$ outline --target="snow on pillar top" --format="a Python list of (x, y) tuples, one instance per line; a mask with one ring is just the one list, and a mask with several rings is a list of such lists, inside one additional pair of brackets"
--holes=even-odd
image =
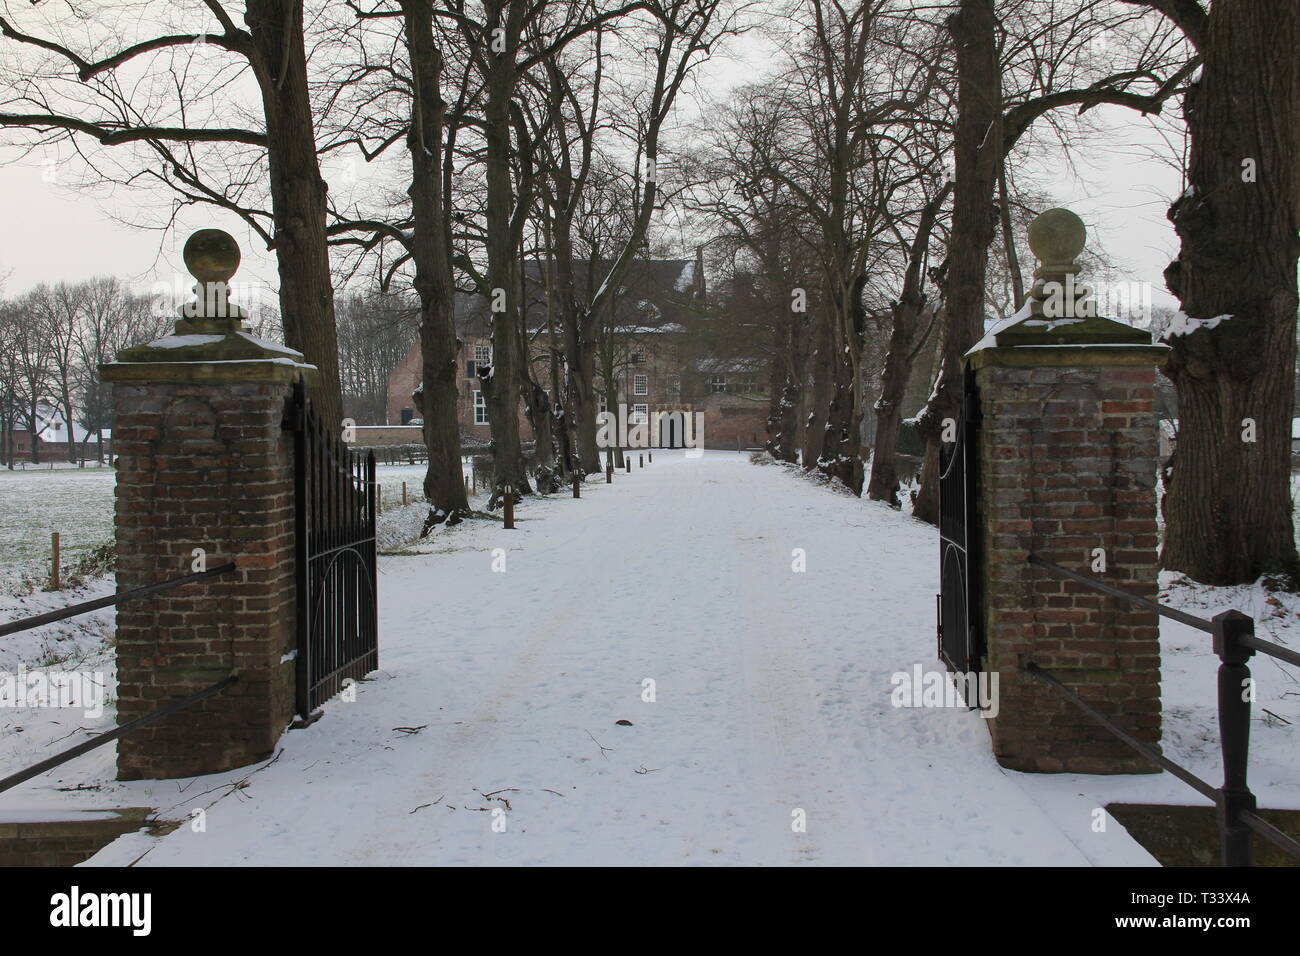
[(990, 347), (1124, 345), (1151, 346), (1150, 334), (1124, 322), (1097, 316), (1096, 299), (1091, 290), (1076, 279), (1082, 269), (1076, 260), (1086, 246), (1087, 230), (1080, 217), (1068, 209), (1054, 208), (1039, 215), (1030, 225), (1028, 232), (1029, 246), (1040, 263), (1034, 273), (1035, 281), (1024, 308), (1016, 315), (998, 324), (971, 352), (981, 351)]
[(229, 281), (237, 270), (242, 256), (233, 236), (219, 229), (203, 229), (192, 234), (184, 245), (183, 258), (187, 269), (196, 280), (194, 300), (180, 307), (174, 333), (154, 341), (121, 350), (113, 362), (100, 366), (104, 382), (278, 381), (292, 382), (303, 376), (315, 385), (318, 370), (297, 350), (257, 338), (245, 330), (246, 311), (229, 301)]
[(1030, 294), (1033, 314), (1038, 317), (1051, 316), (1044, 306), (1050, 299), (1054, 284), (1060, 286), (1063, 293), (1069, 285), (1070, 301), (1062, 300), (1066, 306), (1074, 305), (1088, 290), (1072, 280), (1081, 270), (1076, 260), (1085, 247), (1087, 232), (1084, 222), (1072, 211), (1062, 208), (1054, 208), (1035, 217), (1028, 230), (1029, 247), (1040, 263), (1034, 274), (1035, 282)]

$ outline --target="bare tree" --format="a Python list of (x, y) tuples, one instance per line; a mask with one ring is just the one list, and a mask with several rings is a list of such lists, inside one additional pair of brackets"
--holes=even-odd
[[(932, 397), (918, 419), (918, 432), (926, 439), (926, 453), (913, 515), (935, 524), (938, 517), (938, 464), (943, 422), (958, 417), (962, 392), (962, 360), (983, 333), (987, 259), (999, 216), (994, 196), (1002, 163), (1035, 121), (1070, 107), (1082, 112), (1102, 104), (1116, 104), (1145, 113), (1158, 113), (1169, 99), (1179, 93), (1200, 62), (1187, 54), (1174, 32), (1107, 0), (1083, 0), (1042, 6), (1017, 0), (955, 0), (955, 11), (946, 22), (955, 44), (958, 91), (958, 115), (954, 151), (956, 177), (944, 299), (943, 362)], [(1095, 52), (1104, 40), (1108, 70), (1098, 67)]]
[[(693, 192), (689, 207), (705, 216), (716, 232), (713, 242), (731, 261), (727, 299), (721, 315), (736, 313), (763, 318), (771, 371), (766, 447), (779, 461), (799, 461), (803, 419), (816, 412), (805, 390), (812, 319), (823, 306), (819, 294), (816, 221), (799, 196), (781, 181), (794, 173), (782, 147), (788, 138), (799, 136), (779, 81), (737, 89), (731, 100), (712, 116), (701, 166), (701, 183)], [(784, 169), (782, 176), (771, 175), (775, 169)]]
[[(33, 131), (32, 145), (67, 140), (78, 150), (81, 139), (107, 146), (143, 144), (154, 154), (151, 160), (141, 159), (123, 179), (163, 183), (178, 193), (181, 202), (209, 203), (239, 215), (276, 250), (286, 342), (320, 369), (322, 392), (314, 398), (325, 422), (341, 420), (341, 406), (331, 273), (325, 233), (326, 186), (318, 165), (303, 32), (303, 0), (245, 0), (242, 29), (219, 0), (202, 0), (211, 27), (198, 32), (171, 24), (181, 17), (192, 23), (199, 7), (174, 12), (169, 5), (146, 2), (132, 5), (134, 17), (112, 17), (101, 9), (77, 13), (72, 27), (53, 11), (42, 20), (43, 37), (16, 26), (13, 11), (0, 18), (0, 34), (35, 56), (45, 53), (17, 75), (4, 97), (0, 125)], [(191, 126), (188, 120), (200, 101), (185, 85), (194, 55), (212, 56), (223, 65), (232, 57), (239, 71), (250, 70), (260, 93), (264, 130), (215, 125)], [(265, 212), (240, 200), (237, 180), (212, 186), (204, 177), (206, 153), (196, 153), (195, 144), (242, 144), (264, 150), (273, 222), (269, 229)], [(140, 36), (109, 52), (79, 53), (61, 37), (74, 34), (84, 38), (83, 19), (103, 37), (156, 25), (177, 31)], [(131, 82), (136, 72), (170, 77), (175, 85), (171, 98), (158, 97), (158, 84)], [(234, 77), (221, 76), (208, 91), (209, 110), (220, 113), (219, 93), (233, 85)]]
[(337, 297), (336, 310), (345, 414), (361, 425), (384, 424), (387, 410), (387, 392), (389, 376), (405, 357), (418, 337), (419, 308), (412, 301), (404, 301), (402, 296), (371, 291), (342, 294)]
[(59, 283), (53, 286), (41, 284), (33, 288), (25, 298), (29, 312), (39, 334), (44, 338), (48, 356), (51, 397), (62, 415), (67, 431), (64, 437), (68, 462), (77, 461), (77, 451), (75, 438), (76, 426), (73, 404), (74, 375), (77, 356), (76, 345), (86, 289), (81, 285)]
[(42, 421), (40, 411), (53, 397), (53, 358), (50, 343), (39, 323), (40, 305), (31, 292), (15, 300), (8, 314), (7, 374), (15, 419), (28, 431), (31, 440), (30, 457), (33, 463), (40, 462), (38, 436)]
[(1179, 430), (1163, 508), (1167, 523), (1161, 563), (1203, 582), (1222, 585), (1252, 582), (1264, 572), (1298, 572), (1290, 482), (1291, 421), (1294, 409), (1300, 197), (1296, 158), (1300, 151), (1300, 75), (1295, 52), (1300, 43), (1300, 11), (1294, 3), (1253, 3), (1248, 0), (1216, 0), (1207, 7), (1196, 0), (1127, 0), (1157, 11), (1178, 27), (1203, 60), (1204, 71), (1183, 97), (1183, 112), (1189, 136), (1188, 188), (1167, 213), (1181, 240), (1180, 254), (1164, 273), (1168, 287), (1179, 299), (1186, 319), (1165, 335), (1173, 353), (1165, 371), (1178, 392)]
[[(564, 405), (581, 466), (587, 473), (601, 470), (596, 437), (596, 356), (609, 374), (616, 353), (606, 332), (620, 325), (615, 311), (621, 288), (636, 259), (643, 254), (654, 215), (668, 199), (663, 183), (670, 178), (663, 133), (683, 88), (716, 43), (740, 29), (737, 5), (719, 0), (654, 0), (625, 7), (624, 15), (639, 7), (646, 14), (609, 27), (617, 42), (621, 63), (635, 74), (637, 63), (649, 76), (642, 85), (628, 78), (614, 91), (602, 92), (606, 57), (603, 29), (588, 30), (592, 43), (589, 59), (566, 69), (552, 63), (539, 83), (548, 93), (550, 137), (539, 144), (538, 188), (543, 196), (555, 262), (554, 287), (566, 343), (566, 384)], [(600, 187), (609, 191), (621, 154), (630, 154), (624, 168), (626, 215), (618, 217), (625, 227), (620, 234), (606, 229), (598, 243), (602, 272), (589, 296), (580, 296), (573, 240), (575, 220), (593, 185), (593, 169), (598, 161), (605, 173)], [(609, 130), (603, 155), (596, 137)], [(605, 374), (606, 403), (610, 402), (610, 375)], [(598, 260), (588, 256), (588, 277)]]
[(76, 337), (75, 387), (80, 421), (88, 433), (96, 435), (96, 456), (101, 463), (104, 459), (103, 432), (113, 426), (112, 385), (101, 380), (99, 369), (101, 365), (112, 361), (119, 350), (144, 341), (149, 341), (169, 331), (172, 317), (162, 313), (147, 297), (133, 294), (114, 276), (101, 276), (80, 284), (84, 290)]
[(899, 243), (906, 249), (906, 263), (902, 288), (890, 307), (890, 336), (888, 350), (880, 375), (880, 394), (874, 406), (877, 418), (876, 435), (868, 493), (870, 498), (898, 505), (897, 445), (902, 413), (901, 402), (914, 364), (929, 337), (930, 327), (939, 313), (925, 291), (926, 264), (940, 212), (951, 191), (951, 181), (933, 191), (921, 209), (909, 241), (900, 227), (894, 227)]

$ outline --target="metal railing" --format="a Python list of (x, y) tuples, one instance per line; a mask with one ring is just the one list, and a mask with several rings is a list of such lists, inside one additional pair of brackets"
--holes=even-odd
[(1223, 866), (1253, 866), (1252, 832), (1300, 860), (1300, 843), (1255, 814), (1256, 798), (1249, 789), (1247, 779), (1252, 695), (1243, 693), (1251, 678), (1247, 661), (1258, 652), (1300, 667), (1300, 653), (1254, 636), (1254, 619), (1236, 610), (1225, 611), (1208, 620), (1130, 593), (1061, 566), (1030, 553), (1027, 562), (1101, 593), (1118, 598), (1212, 635), (1214, 651), (1221, 661), (1218, 673), (1218, 713), (1224, 773), (1224, 786), (1216, 788), (1135, 738), (1070, 690), (1050, 671), (1031, 661), (1023, 669), (1053, 688), (1069, 702), (1147, 760), (1160, 766), (1213, 802), (1217, 808)]
[(85, 613), (169, 590), (235, 570), (235, 562), (228, 562), (215, 568), (185, 575), (121, 592), (102, 598), (69, 606), (65, 608), (8, 622), (0, 626), (1, 637)]
[[(168, 702), (162, 707), (5, 777), (0, 779), (0, 793), (5, 791), (66, 762), (216, 694), (238, 682), (238, 674), (232, 674), (205, 688), (185, 697)], [(235, 570), (237, 565), (232, 561), (211, 569), (177, 577), (53, 611), (13, 621), (0, 626), (0, 637), (110, 606), (153, 595)]]
[(66, 762), (117, 739), (130, 732), (153, 723), (162, 718), (218, 693), (238, 682), (238, 675), (232, 674), (210, 686), (186, 697), (172, 701), (157, 710), (118, 726), (111, 730), (10, 775), (0, 779), (0, 793), (5, 791)]

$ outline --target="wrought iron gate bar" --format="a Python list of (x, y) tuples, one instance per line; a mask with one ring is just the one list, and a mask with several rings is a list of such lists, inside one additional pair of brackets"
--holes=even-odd
[(296, 429), (296, 457), (298, 657), (297, 707), (300, 717), (310, 718), (323, 702), (341, 691), (346, 678), (360, 679), (378, 666), (377, 644), (376, 539), (376, 505), (375, 452), (353, 452), (319, 422), (300, 382), (295, 385), (291, 401), (296, 407), (287, 418)]
[(961, 414), (953, 441), (941, 447), (939, 489), (940, 582), (938, 629), (939, 658), (954, 672), (968, 674), (981, 671), (983, 653), (981, 607), (979, 599), (980, 576), (978, 539), (979, 533), (976, 462), (979, 414), (978, 397), (972, 372), (965, 373)]

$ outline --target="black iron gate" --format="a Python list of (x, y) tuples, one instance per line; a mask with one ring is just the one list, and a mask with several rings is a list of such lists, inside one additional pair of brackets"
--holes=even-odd
[(319, 706), (342, 690), (345, 679), (359, 679), (377, 668), (376, 513), (375, 460), (373, 450), (362, 454), (350, 450), (318, 421), (301, 382), (294, 384), (287, 423), (295, 431), (297, 647), (297, 709), (300, 717), (309, 720)]
[(983, 653), (981, 608), (979, 598), (979, 525), (976, 469), (978, 445), (979, 402), (972, 371), (967, 370), (965, 374), (961, 419), (956, 423), (954, 440), (941, 445), (939, 486), (941, 590), (938, 600), (938, 641), (940, 657), (953, 672), (965, 675), (980, 672)]

